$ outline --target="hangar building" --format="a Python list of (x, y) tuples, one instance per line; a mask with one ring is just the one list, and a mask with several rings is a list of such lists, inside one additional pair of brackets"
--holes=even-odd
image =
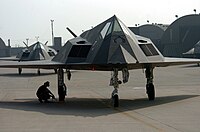
[(146, 37), (151, 39), (157, 48), (161, 51), (161, 49), (162, 49), (164, 48), (160, 46), (162, 46), (161, 43), (161, 39), (164, 33), (168, 26), (169, 25), (159, 24), (154, 23), (152, 24), (147, 24), (137, 27), (129, 27), (135, 34)]
[(161, 51), (162, 52), (164, 56), (175, 57), (183, 57), (183, 53), (185, 53), (192, 49), (196, 43), (197, 44), (200, 40), (200, 15), (198, 14), (194, 14), (190, 15), (187, 15), (179, 18), (172, 23), (166, 30), (163, 35), (161, 40), (161, 44), (163, 48)]

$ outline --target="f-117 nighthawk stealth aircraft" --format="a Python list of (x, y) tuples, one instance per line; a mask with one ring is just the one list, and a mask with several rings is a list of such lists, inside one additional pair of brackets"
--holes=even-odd
[[(110, 18), (89, 30), (84, 32), (78, 37), (74, 34), (72, 34), (76, 37), (66, 42), (66, 43), (55, 57), (50, 61), (36, 62), (38, 61), (16, 63), (6, 62), (0, 62), (0, 67), (13, 68), (19, 67), (24, 68), (37, 68), (54, 69), (58, 69), (58, 89), (59, 101), (64, 101), (65, 97), (65, 90), (63, 90), (64, 82), (64, 74), (63, 69), (67, 69), (68, 73), (68, 79), (71, 75), (70, 70), (89, 70), (108, 71), (112, 72), (110, 81), (110, 85), (114, 87), (112, 94), (113, 103), (114, 107), (119, 107), (119, 99), (118, 92), (119, 86), (122, 82), (124, 83), (128, 82), (129, 76), (129, 70), (138, 69), (145, 69), (145, 72), (147, 80), (146, 89), (149, 100), (155, 100), (155, 93), (153, 81), (153, 70), (157, 67), (163, 67), (173, 65), (178, 65), (194, 63), (199, 63), (200, 60), (196, 59), (169, 58), (164, 57), (154, 45), (150, 39), (143, 37), (135, 35), (125, 24), (114, 15)], [(118, 71), (121, 71), (123, 80), (119, 80), (118, 75)]]
[[(18, 62), (24, 61), (28, 61), (45, 60), (51, 60), (57, 53), (54, 49), (47, 46), (48, 41), (44, 44), (38, 41), (37, 42), (30, 46), (29, 46), (24, 42), (23, 42), (26, 46), (26, 48), (21, 51), (16, 57), (16, 60), (20, 61)], [(22, 69), (23, 68), (18, 68), (19, 75), (20, 73), (21, 75)], [(40, 75), (40, 70), (38, 67), (38, 75)]]
[[(23, 42), (26, 46), (26, 48), (22, 49), (22, 51), (17, 54), (17, 56), (8, 57), (0, 58), (0, 60), (15, 61), (21, 62), (26, 61), (36, 61), (51, 60), (57, 53), (54, 49), (47, 46), (48, 41), (44, 44), (38, 41), (36, 42), (30, 46), (29, 46), (24, 42)], [(22, 72), (22, 67), (18, 67), (18, 71), (20, 75)], [(40, 69), (39, 67), (37, 71), (38, 75), (40, 75)]]

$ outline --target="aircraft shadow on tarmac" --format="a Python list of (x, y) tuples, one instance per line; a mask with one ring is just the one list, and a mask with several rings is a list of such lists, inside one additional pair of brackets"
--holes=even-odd
[(191, 64), (187, 65), (179, 66), (182, 68), (195, 68), (200, 67), (200, 66), (199, 66), (196, 64)]
[(68, 98), (67, 97), (66, 102), (62, 103), (57, 102), (45, 103), (39, 103), (37, 99), (17, 99), (13, 101), (0, 101), (0, 108), (5, 109), (21, 110), (23, 111), (38, 112), (43, 113), (49, 115), (70, 115), (88, 117), (95, 117), (118, 113), (123, 112), (145, 108), (162, 105), (165, 104), (183, 100), (199, 96), (200, 95), (176, 95), (178, 96), (173, 96), (157, 97), (155, 101), (149, 101), (145, 98), (132, 100), (130, 99), (121, 99), (120, 102), (120, 107), (116, 109), (111, 106), (111, 102), (110, 99), (92, 98)]

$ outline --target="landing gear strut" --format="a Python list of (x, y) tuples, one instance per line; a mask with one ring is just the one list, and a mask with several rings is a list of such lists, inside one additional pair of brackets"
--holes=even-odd
[[(121, 85), (122, 81), (121, 82), (118, 78), (118, 69), (116, 68), (115, 67), (111, 73), (110, 86), (113, 86), (114, 88), (114, 89), (111, 96), (113, 105), (115, 107), (119, 107), (119, 98), (118, 93), (119, 85), (120, 83)], [(129, 72), (127, 68), (123, 68), (122, 71), (122, 77), (123, 79), (123, 83), (126, 83), (128, 82), (129, 76)]]
[[(118, 78), (118, 69), (116, 68), (115, 67), (111, 73), (110, 87), (111, 86), (115, 87), (114, 88), (114, 89), (111, 96), (113, 105), (114, 107), (118, 107), (119, 105), (119, 100), (118, 91), (119, 85), (120, 83), (121, 85), (122, 81), (121, 82)], [(128, 81), (129, 77), (129, 73), (127, 68), (123, 68), (122, 70), (122, 74), (123, 82), (123, 83), (129, 82)]]
[(66, 86), (64, 82), (64, 72), (62, 68), (59, 68), (58, 71), (58, 89), (59, 101), (62, 102), (65, 100), (66, 90)]
[(114, 89), (111, 96), (113, 105), (114, 107), (118, 107), (119, 105), (119, 99), (118, 92), (119, 84), (121, 84), (121, 82), (122, 81), (118, 80), (118, 69), (116, 68), (114, 68), (111, 74), (110, 86), (113, 86), (114, 88)]
[(148, 96), (149, 101), (150, 100), (154, 100), (155, 98), (155, 91), (153, 83), (153, 67), (150, 65), (149, 64), (146, 68), (145, 74), (146, 74), (147, 81), (146, 88), (146, 92)]

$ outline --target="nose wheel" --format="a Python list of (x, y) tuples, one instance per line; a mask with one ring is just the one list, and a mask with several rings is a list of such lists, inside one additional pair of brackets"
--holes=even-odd
[(119, 107), (119, 102), (118, 89), (116, 87), (113, 91), (111, 97), (112, 95), (112, 103), (113, 107)]
[(115, 107), (119, 107), (119, 97), (116, 93), (113, 97), (112, 95), (113, 106)]

